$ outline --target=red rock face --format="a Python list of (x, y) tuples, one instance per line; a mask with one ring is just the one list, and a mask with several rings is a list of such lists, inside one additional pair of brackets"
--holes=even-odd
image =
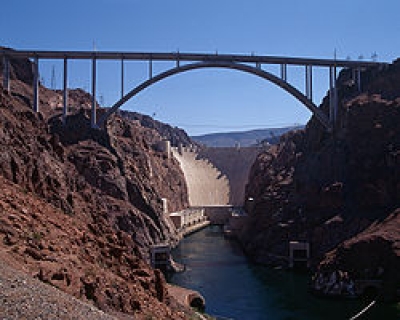
[[(144, 225), (137, 233), (143, 248), (154, 242), (169, 240), (174, 234), (163, 214), (161, 198), (167, 198), (169, 209), (174, 212), (188, 206), (186, 185), (178, 164), (174, 159), (167, 159), (164, 153), (158, 152), (154, 146), (161, 138), (157, 132), (117, 117), (110, 122), (106, 130), (91, 130), (85, 109), (81, 109), (70, 115), (66, 126), (62, 127), (58, 118), (51, 118), (52, 111), (48, 104), (43, 103), (44, 120), (34, 113), (18, 98), (2, 95), (0, 101), (3, 105), (0, 132), (2, 152), (0, 162), (0, 174), (32, 191), (69, 213), (77, 211), (90, 212), (94, 210), (106, 210), (111, 217), (122, 216), (129, 212), (130, 220), (135, 221), (134, 225)], [(43, 89), (43, 100), (51, 97), (49, 90)], [(19, 82), (20, 88), (25, 89), (23, 84)], [(49, 128), (45, 120), (49, 118)]]
[(60, 110), (60, 93), (40, 87), (41, 113), (36, 115), (31, 109), (31, 87), (18, 80), (12, 80), (12, 94), (7, 94), (0, 86), (0, 176), (10, 181), (1, 178), (2, 207), (0, 236), (4, 239), (2, 246), (28, 268), (30, 273), (78, 297), (92, 301), (103, 310), (125, 312), (141, 316), (152, 315), (158, 318), (179, 319), (184, 317), (171, 309), (172, 303), (166, 292), (165, 281), (162, 274), (149, 268), (146, 263), (149, 245), (157, 242), (175, 240), (176, 234), (169, 221), (164, 215), (161, 198), (167, 198), (170, 211), (179, 210), (188, 205), (186, 184), (178, 163), (153, 147), (163, 138), (155, 131), (114, 115), (105, 130), (92, 130), (89, 125), (88, 110), (84, 107), (90, 104), (90, 97), (81, 90), (73, 90), (70, 95), (71, 111), (64, 128), (57, 114)]
[[(295, 132), (284, 136), (278, 146), (259, 156), (252, 170), (246, 196), (254, 199), (254, 209), (248, 224), (242, 235), (242, 239), (247, 251), (259, 261), (269, 263), (283, 263), (284, 259), (279, 258), (288, 254), (288, 240), (302, 240), (311, 242), (314, 263), (320, 261), (324, 254), (345, 240), (353, 237), (366, 228), (377, 219), (383, 219), (400, 206), (399, 182), (400, 178), (400, 128), (398, 124), (400, 120), (400, 64), (397, 62), (381, 70), (373, 69), (363, 72), (363, 94), (358, 94), (350, 76), (351, 72), (347, 70), (341, 72), (339, 80), (339, 96), (341, 101), (338, 125), (334, 135), (327, 133), (315, 119), (311, 120), (304, 131)], [(327, 110), (329, 103), (328, 98), (325, 98), (321, 108)]]
[(78, 214), (69, 215), (44, 201), (33, 194), (1, 177), (0, 184), (2, 192), (0, 196), (0, 248), (4, 262), (16, 260), (20, 268), (37, 278), (81, 299), (92, 303), (107, 312), (117, 311), (141, 316), (146, 314), (165, 319), (183, 319), (182, 315), (173, 310), (174, 304), (167, 295), (165, 279), (159, 271), (151, 269), (141, 258), (140, 249), (129, 234), (122, 231), (116, 231), (107, 220), (107, 216)]

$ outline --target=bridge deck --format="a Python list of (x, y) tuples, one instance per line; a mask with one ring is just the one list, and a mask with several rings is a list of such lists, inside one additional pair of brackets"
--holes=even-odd
[[(63, 84), (63, 107), (62, 120), (65, 124), (68, 111), (68, 60), (77, 59), (87, 59), (92, 61), (92, 74), (91, 78), (92, 88), (92, 99), (91, 122), (92, 128), (99, 128), (103, 126), (109, 116), (135, 95), (155, 83), (173, 75), (191, 70), (203, 68), (224, 68), (233, 69), (256, 75), (277, 85), (296, 98), (308, 108), (328, 131), (332, 131), (336, 123), (338, 104), (338, 99), (336, 86), (337, 68), (352, 67), (358, 90), (361, 91), (361, 70), (366, 67), (384, 65), (385, 63), (370, 61), (360, 61), (328, 59), (270, 56), (261, 55), (225, 54), (186, 53), (174, 52), (165, 53), (159, 52), (123, 52), (101, 51), (54, 51), (32, 50), (15, 50), (8, 48), (0, 48), (0, 54), (3, 59), (3, 86), (7, 91), (11, 91), (10, 82), (10, 58), (27, 58), (33, 59), (34, 72), (33, 91), (33, 108), (35, 112), (39, 112), (39, 60), (46, 59), (64, 59)], [(97, 60), (121, 60), (121, 99), (116, 102), (101, 119), (97, 122), (96, 99)], [(312, 67), (329, 67), (330, 87), (329, 91), (330, 97), (329, 118), (314, 104), (312, 94), (313, 90)], [(126, 94), (124, 92), (124, 60), (137, 60), (149, 62), (149, 78)], [(287, 81), (287, 65), (305, 66), (305, 94)], [(176, 62), (176, 67), (153, 76), (153, 61), (171, 61)], [(262, 69), (265, 64), (270, 64), (280, 65), (281, 71), (280, 78)], [(182, 66), (181, 61), (189, 62)], [(251, 63), (255, 63), (254, 67), (248, 64)]]
[(85, 59), (112, 60), (130, 60), (175, 61), (224, 61), (240, 63), (259, 63), (263, 64), (296, 65), (328, 66), (347, 67), (365, 67), (386, 64), (381, 62), (327, 59), (309, 58), (293, 57), (271, 56), (262, 55), (226, 54), (187, 53), (173, 52), (168, 53), (164, 52), (129, 52), (107, 51), (54, 51), (32, 50), (22, 50), (0, 49), (0, 54), (12, 57), (21, 58), (58, 59)]

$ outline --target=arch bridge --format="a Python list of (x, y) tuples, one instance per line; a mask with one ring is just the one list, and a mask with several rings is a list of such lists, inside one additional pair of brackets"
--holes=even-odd
[[(33, 71), (34, 77), (33, 86), (34, 96), (33, 107), (35, 111), (39, 113), (39, 62), (46, 59), (63, 60), (63, 122), (65, 122), (68, 112), (68, 60), (91, 60), (92, 64), (91, 81), (92, 86), (91, 90), (92, 98), (91, 124), (93, 128), (99, 128), (105, 125), (109, 117), (131, 98), (151, 85), (171, 76), (191, 70), (209, 68), (220, 68), (236, 70), (255, 75), (271, 82), (280, 87), (300, 101), (303, 105), (309, 109), (312, 113), (328, 131), (332, 130), (336, 121), (338, 106), (338, 101), (336, 85), (337, 73), (337, 68), (353, 68), (353, 79), (357, 85), (359, 91), (361, 91), (361, 69), (371, 66), (383, 65), (379, 62), (305, 58), (256, 55), (208, 54), (174, 52), (170, 53), (132, 52), (70, 51), (37, 51), (1, 49), (0, 53), (3, 58), (3, 87), (10, 92), (10, 59), (17, 58), (33, 59)], [(97, 60), (113, 60), (121, 62), (120, 74), (121, 80), (121, 96), (101, 118), (97, 120), (96, 105)], [(330, 106), (328, 115), (313, 102), (313, 67), (324, 67), (329, 69), (329, 84)], [(148, 62), (149, 68), (148, 79), (126, 93), (124, 89), (124, 62), (133, 60)], [(304, 92), (297, 88), (288, 81), (287, 72), (289, 66), (304, 66)], [(153, 76), (153, 65), (154, 61), (170, 61), (174, 63), (172, 68)], [(264, 65), (280, 65), (280, 75), (275, 75), (262, 69)]]

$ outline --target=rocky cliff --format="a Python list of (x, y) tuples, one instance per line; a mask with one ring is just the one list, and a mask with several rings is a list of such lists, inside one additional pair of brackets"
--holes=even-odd
[(40, 98), (41, 112), (37, 114), (32, 111), (31, 69), (29, 61), (20, 60), (12, 64), (11, 93), (6, 93), (0, 85), (0, 179), (2, 191), (0, 223), (1, 248), (20, 262), (22, 267), (36, 277), (80, 298), (88, 300), (103, 310), (113, 313), (123, 312), (136, 315), (138, 319), (148, 316), (173, 319), (185, 318), (168, 295), (163, 275), (147, 266), (148, 246), (154, 243), (176, 240), (176, 235), (169, 219), (163, 213), (162, 198), (167, 198), (170, 210), (180, 210), (188, 205), (186, 184), (178, 162), (157, 149), (156, 144), (163, 139), (157, 131), (117, 116), (113, 117), (104, 130), (90, 130), (87, 106), (91, 97), (82, 90), (71, 90), (69, 94), (71, 107), (65, 127), (60, 123), (61, 93), (40, 86)]
[[(397, 267), (385, 269), (386, 277), (396, 279), (392, 271), (400, 267), (398, 247), (400, 236), (394, 233), (391, 226), (399, 222), (379, 223), (391, 214), (400, 204), (400, 128), (398, 124), (400, 120), (400, 60), (386, 67), (366, 69), (362, 73), (362, 93), (358, 92), (355, 84), (351, 78), (352, 70), (343, 70), (340, 74), (338, 82), (338, 93), (340, 104), (337, 127), (334, 133), (327, 133), (313, 117), (304, 130), (289, 133), (282, 138), (279, 145), (260, 155), (252, 169), (246, 194), (246, 199), (253, 198), (251, 217), (242, 235), (242, 241), (248, 253), (258, 261), (266, 263), (283, 264), (287, 262), (289, 240), (310, 241), (314, 265), (319, 263), (326, 253), (335, 248), (346, 240), (344, 246), (350, 246), (360, 241), (364, 241), (365, 251), (376, 252), (381, 244), (390, 252), (386, 258)], [(342, 258), (341, 251), (337, 250), (329, 255), (331, 266)], [(346, 259), (357, 261), (358, 250), (346, 251)], [(390, 234), (387, 241), (371, 241), (377, 234)], [(320, 107), (327, 111), (330, 99), (326, 97)], [(368, 260), (364, 259), (365, 263), (353, 268), (365, 269), (368, 265)], [(375, 225), (373, 233), (366, 231), (371, 225)], [(385, 257), (380, 260), (385, 265)], [(395, 286), (400, 286), (397, 278)]]
[(118, 113), (123, 117), (129, 119), (133, 121), (137, 121), (142, 126), (148, 128), (154, 129), (165, 139), (169, 140), (171, 143), (171, 145), (177, 147), (180, 143), (184, 146), (189, 146), (195, 143), (190, 138), (185, 131), (181, 129), (161, 122), (156, 120), (149, 116), (134, 112), (123, 110), (119, 110)]

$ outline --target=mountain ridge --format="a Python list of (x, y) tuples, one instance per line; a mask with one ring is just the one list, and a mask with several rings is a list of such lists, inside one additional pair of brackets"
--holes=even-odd
[(296, 130), (304, 128), (304, 125), (297, 124), (292, 126), (284, 127), (263, 128), (243, 131), (234, 131), (215, 133), (211, 133), (202, 135), (190, 136), (191, 139), (201, 144), (203, 144), (209, 147), (231, 147), (240, 146), (245, 147), (259, 145), (267, 142), (270, 144), (275, 144), (279, 142), (280, 137), (284, 134), (289, 131)]

